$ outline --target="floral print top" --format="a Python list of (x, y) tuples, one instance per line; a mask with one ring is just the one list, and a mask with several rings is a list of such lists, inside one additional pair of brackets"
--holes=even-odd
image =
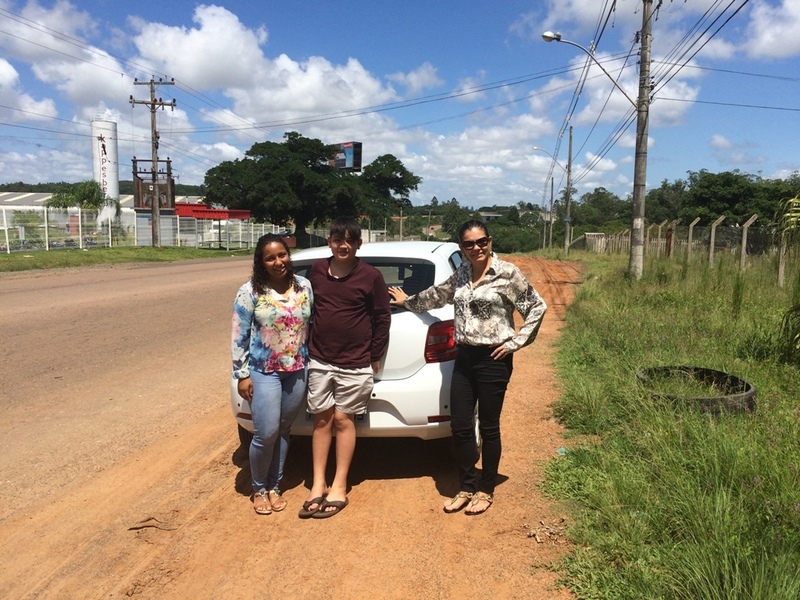
[(234, 302), (232, 320), (232, 355), (233, 377), (237, 379), (249, 378), (251, 369), (264, 373), (297, 371), (304, 368), (308, 357), (307, 338), (313, 303), (313, 293), (310, 283), (305, 277), (295, 275), (301, 289), (296, 291), (292, 285), (283, 296), (271, 289), (261, 296), (256, 296), (250, 280), (239, 289)]
[[(482, 345), (497, 346), (504, 344), (507, 352), (514, 352), (533, 342), (537, 334), (547, 307), (545, 302), (516, 266), (500, 259), (493, 252), (491, 264), (484, 278), (473, 287), (472, 282), (472, 264), (465, 260), (448, 279), (440, 284), (432, 286), (406, 299), (404, 307), (413, 312), (423, 312), (452, 303), (454, 307), (455, 341), (461, 345), (478, 346)], [(519, 331), (515, 330), (514, 309), (522, 316), (524, 321)]]

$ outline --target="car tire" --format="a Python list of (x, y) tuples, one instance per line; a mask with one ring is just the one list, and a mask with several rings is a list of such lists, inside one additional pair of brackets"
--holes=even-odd
[(240, 442), (240, 447), (245, 450), (248, 451), (253, 438), (253, 433), (249, 431), (240, 425), (237, 424), (238, 430), (238, 434)]

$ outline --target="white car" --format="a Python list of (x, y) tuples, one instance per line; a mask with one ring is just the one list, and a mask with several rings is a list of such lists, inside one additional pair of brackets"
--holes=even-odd
[[(356, 435), (363, 437), (415, 437), (423, 439), (445, 438), (451, 435), (450, 422), (449, 389), (456, 349), (454, 340), (453, 307), (449, 305), (420, 315), (393, 305), (389, 344), (375, 380), (374, 389), (365, 414), (356, 417)], [(382, 274), (388, 286), (400, 286), (410, 295), (447, 279), (463, 260), (457, 244), (425, 241), (407, 241), (402, 242), (364, 243), (356, 254), (359, 258), (376, 267)], [(231, 378), (231, 406), (239, 427), (240, 438), (243, 444), (249, 444), (253, 429), (249, 403), (238, 396), (236, 379)], [(293, 252), (292, 259), (296, 273), (306, 276), (313, 262), (331, 255), (330, 249), (325, 246)], [(311, 436), (313, 419), (302, 409), (292, 428), (292, 435)]]

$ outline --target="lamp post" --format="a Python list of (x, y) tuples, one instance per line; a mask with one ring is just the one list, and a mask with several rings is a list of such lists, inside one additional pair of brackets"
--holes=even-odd
[(643, 0), (643, 23), (641, 31), (641, 42), (638, 102), (634, 102), (589, 50), (577, 43), (562, 39), (561, 34), (548, 31), (541, 35), (546, 42), (556, 41), (576, 47), (585, 52), (631, 103), (637, 112), (636, 149), (635, 148), (632, 220), (630, 242), (629, 275), (635, 280), (639, 280), (643, 274), (645, 214), (645, 200), (649, 106), (650, 102), (650, 57), (652, 21), (652, 0)]

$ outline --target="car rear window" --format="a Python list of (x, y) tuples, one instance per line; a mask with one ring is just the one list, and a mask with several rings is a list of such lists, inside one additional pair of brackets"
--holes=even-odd
[[(417, 293), (433, 285), (435, 274), (435, 265), (429, 261), (413, 259), (370, 257), (359, 257), (382, 273), (387, 286), (399, 286), (409, 295)], [(307, 277), (311, 266), (309, 263), (304, 265), (295, 265), (295, 270), (297, 274)]]

